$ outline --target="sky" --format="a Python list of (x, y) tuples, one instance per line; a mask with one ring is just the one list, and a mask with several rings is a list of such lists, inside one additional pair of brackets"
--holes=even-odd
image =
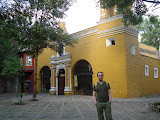
[[(97, 3), (95, 2), (98, 0), (76, 0), (78, 1), (74, 3), (66, 13), (66, 15), (65, 19), (61, 20), (63, 21), (67, 24), (66, 25), (67, 32), (71, 34), (87, 28), (97, 25), (96, 22), (98, 22), (100, 19), (100, 9), (101, 8), (97, 7)], [(160, 9), (159, 9), (155, 11), (154, 12), (154, 13), (159, 14), (160, 14)], [(148, 3), (150, 4), (147, 4), (147, 7), (151, 6), (152, 4)], [(149, 12), (152, 13), (152, 11)], [(158, 5), (157, 7), (159, 7)]]
[(100, 19), (100, 9), (101, 8), (97, 7), (97, 4), (95, 0), (76, 0), (78, 1), (74, 3), (66, 13), (67, 16), (66, 17), (63, 21), (66, 23), (66, 28), (68, 33), (74, 33), (79, 31), (96, 25), (96, 21), (97, 23)]

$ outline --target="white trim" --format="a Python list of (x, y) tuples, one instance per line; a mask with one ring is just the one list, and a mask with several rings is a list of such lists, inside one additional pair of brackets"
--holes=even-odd
[(123, 29), (125, 27), (123, 26), (119, 26), (114, 28), (103, 30), (104, 31), (99, 31), (98, 34), (104, 33), (116, 30)]
[[(55, 71), (54, 73), (54, 77), (52, 74), (52, 78), (53, 80), (56, 75), (56, 87), (53, 86), (53, 88), (52, 86), (50, 91), (52, 91), (50, 92), (55, 91), (56, 93), (57, 96), (58, 94), (58, 74), (60, 69), (64, 69), (65, 71), (65, 88), (64, 93), (68, 93), (66, 92), (71, 91), (70, 94), (72, 91), (72, 89), (70, 87), (66, 87), (66, 80), (67, 82), (66, 74), (67, 68), (68, 70), (71, 66), (71, 54), (67, 53), (64, 53), (66, 54), (58, 57), (53, 56), (50, 58), (48, 58), (52, 61), (50, 63), (51, 67), (50, 68)], [(69, 84), (67, 85), (69, 86)]]
[(122, 33), (126, 33), (135, 37), (138, 37), (138, 31), (135, 30), (131, 28), (126, 27), (122, 25), (123, 26), (114, 27), (116, 28), (107, 29), (102, 31), (98, 31), (98, 29), (90, 30), (92, 31), (86, 31), (88, 32), (83, 31), (83, 33), (77, 35), (73, 35), (75, 39), (76, 38), (80, 39), (93, 35), (97, 35), (98, 33), (98, 38), (109, 36)]
[(73, 38), (78, 38), (83, 36), (90, 35), (91, 34), (92, 36), (92, 32), (93, 33), (98, 31), (98, 29), (94, 29), (89, 31), (88, 30), (84, 31), (86, 30), (83, 30), (83, 33), (77, 35), (73, 35)]
[(77, 38), (77, 39), (81, 39), (87, 37), (94, 35), (97, 35), (97, 31), (96, 33), (89, 34), (84, 36), (78, 37)]
[(51, 91), (56, 91), (56, 87), (51, 87)]
[[(147, 65), (145, 65), (145, 76), (149, 76), (149, 66)], [(147, 69), (146, 70), (146, 68), (147, 68)]]
[(69, 87), (65, 87), (64, 92), (68, 91), (72, 91), (73, 90)]
[(65, 88), (66, 86), (66, 80), (67, 82), (66, 78), (66, 74), (67, 68), (65, 66)]
[[(158, 78), (158, 68), (154, 68), (154, 78)], [(157, 73), (155, 73), (156, 71), (157, 69)], [(157, 74), (157, 75), (156, 76), (156, 74)]]
[(57, 57), (52, 57), (51, 55), (51, 58), (48, 58), (52, 61), (56, 61), (61, 60), (68, 58), (71, 58), (71, 54), (67, 53), (65, 55)]
[(103, 30), (104, 31), (100, 31), (99, 30), (98, 35), (99, 33), (98, 38), (109, 36), (118, 34), (122, 33), (126, 33), (135, 37), (138, 37), (138, 32), (135, 30), (134, 29), (123, 26), (119, 26), (114, 28)]
[(52, 81), (53, 83), (53, 87), (55, 87), (55, 80), (54, 82), (55, 74), (55, 70), (53, 70), (53, 81)]
[(119, 19), (123, 18), (123, 15), (119, 14), (121, 15), (112, 16), (114, 17), (109, 17), (109, 18), (98, 21), (97, 24), (101, 24), (105, 23)]
[(110, 36), (118, 34), (124, 33), (124, 30), (122, 29), (120, 30), (109, 32), (104, 34), (98, 35), (98, 38)]
[(71, 81), (71, 68), (69, 69), (70, 73), (70, 87), (72, 90)]
[(60, 69), (64, 69), (65, 71), (65, 64), (59, 64), (61, 65), (57, 65), (56, 68), (56, 76), (58, 76), (59, 72)]
[(56, 76), (56, 95), (58, 95), (58, 76)]

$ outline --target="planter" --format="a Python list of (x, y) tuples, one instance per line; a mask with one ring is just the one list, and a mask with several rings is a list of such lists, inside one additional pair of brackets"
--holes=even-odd
[(149, 103), (149, 106), (151, 110), (159, 113), (160, 111), (160, 102), (156, 102), (154, 103)]

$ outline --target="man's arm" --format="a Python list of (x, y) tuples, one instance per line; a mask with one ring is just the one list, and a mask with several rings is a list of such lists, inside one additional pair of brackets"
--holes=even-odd
[(108, 89), (109, 101), (110, 103), (112, 99), (111, 90), (111, 89)]
[(96, 91), (93, 91), (93, 98), (95, 105), (96, 103)]

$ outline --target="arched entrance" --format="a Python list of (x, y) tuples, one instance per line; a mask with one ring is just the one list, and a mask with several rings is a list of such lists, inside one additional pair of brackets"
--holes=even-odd
[(93, 73), (92, 68), (88, 61), (84, 60), (79, 60), (74, 66), (73, 70), (74, 82), (74, 94), (77, 95), (92, 95), (92, 75)]
[(49, 93), (50, 87), (50, 83), (51, 71), (49, 67), (48, 66), (44, 66), (41, 70), (41, 93)]
[(64, 95), (65, 81), (65, 70), (63, 69), (59, 69), (58, 80), (58, 95)]

